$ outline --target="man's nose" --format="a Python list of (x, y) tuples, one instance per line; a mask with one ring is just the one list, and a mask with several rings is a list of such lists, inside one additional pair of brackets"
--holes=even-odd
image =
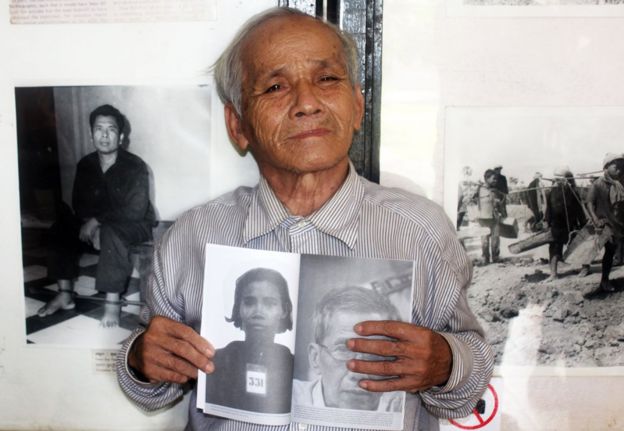
[(312, 83), (302, 80), (294, 86), (295, 98), (292, 112), (295, 117), (299, 117), (316, 114), (321, 111), (321, 104), (317, 93), (318, 89)]

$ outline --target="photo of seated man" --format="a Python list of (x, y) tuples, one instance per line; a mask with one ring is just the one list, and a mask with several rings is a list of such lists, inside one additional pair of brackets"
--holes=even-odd
[(206, 375), (206, 402), (242, 410), (269, 413), (288, 413), (290, 408), (292, 381), (293, 355), (286, 346), (274, 342), (276, 334), (292, 330), (293, 325), (291, 301), (286, 280), (278, 271), (266, 268), (255, 268), (245, 272), (235, 282), (234, 304), (231, 315), (227, 320), (245, 333), (244, 341), (232, 341), (223, 348), (216, 350), (214, 358), (214, 372)]
[(308, 356), (310, 368), (317, 378), (311, 381), (293, 380), (293, 404), (317, 407), (329, 407), (347, 409), (392, 412), (402, 411), (403, 392), (371, 392), (361, 388), (357, 383), (361, 380), (375, 377), (352, 372), (347, 369), (347, 362), (351, 359), (374, 360), (379, 362), (380, 356), (353, 352), (346, 347), (347, 340), (358, 336), (352, 329), (357, 323), (368, 320), (399, 320), (399, 313), (393, 304), (384, 296), (371, 289), (356, 286), (352, 286), (328, 291), (317, 304), (313, 316), (313, 340), (308, 347)]
[(115, 327), (119, 325), (121, 309), (121, 295), (125, 290), (133, 268), (130, 258), (130, 247), (151, 239), (155, 216), (149, 193), (149, 172), (144, 160), (123, 148), (125, 116), (113, 106), (106, 104), (98, 107), (89, 114), (89, 121), (91, 142), (95, 150), (82, 158), (78, 163), (73, 185), (72, 208), (63, 203), (56, 221), (49, 230), (50, 248), (47, 267), (49, 278), (57, 281), (58, 294), (37, 311), (42, 319), (61, 310), (75, 309), (73, 281), (78, 277), (78, 259), (83, 252), (94, 249), (100, 252), (95, 277), (95, 290), (105, 293), (106, 304), (100, 323), (102, 327)]

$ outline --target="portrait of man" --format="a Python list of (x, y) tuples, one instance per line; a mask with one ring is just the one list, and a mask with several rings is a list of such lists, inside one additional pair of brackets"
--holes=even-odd
[(214, 358), (215, 371), (206, 376), (206, 402), (237, 409), (269, 413), (286, 413), (290, 411), (293, 356), (288, 347), (274, 342), (276, 334), (292, 330), (292, 305), (286, 280), (278, 271), (266, 268), (255, 268), (247, 271), (236, 280), (234, 292), (234, 303), (231, 314), (226, 320), (245, 333), (244, 341), (232, 341), (223, 348), (216, 350)]
[(316, 305), (313, 317), (313, 340), (308, 347), (308, 356), (310, 368), (317, 378), (311, 381), (294, 380), (293, 399), (295, 404), (319, 407), (392, 412), (401, 410), (403, 397), (400, 392), (370, 392), (363, 389), (357, 384), (360, 380), (374, 377), (350, 371), (347, 367), (347, 362), (352, 359), (371, 360), (380, 360), (380, 356), (354, 352), (347, 347), (347, 340), (357, 336), (353, 329), (357, 323), (368, 320), (399, 320), (399, 314), (394, 305), (384, 296), (371, 289), (355, 286), (351, 286), (328, 291)]
[(384, 296), (371, 289), (357, 286), (350, 286), (339, 289), (331, 290), (323, 296), (316, 306), (313, 319), (313, 340), (308, 347), (308, 357), (310, 368), (318, 378), (311, 381), (294, 380), (293, 401), (297, 404), (319, 407), (331, 407), (345, 409), (393, 412), (401, 410), (403, 397), (398, 392), (370, 392), (361, 388), (358, 383), (361, 379), (374, 377), (352, 372), (347, 367), (347, 362), (352, 359), (371, 360), (380, 360), (380, 356), (354, 352), (347, 347), (347, 340), (357, 336), (353, 330), (355, 324), (368, 320), (399, 320), (399, 313), (392, 303)]
[(125, 290), (133, 268), (130, 257), (130, 247), (151, 239), (155, 215), (149, 196), (149, 172), (146, 164), (141, 158), (123, 148), (126, 120), (123, 114), (112, 105), (106, 104), (98, 107), (89, 114), (90, 140), (95, 151), (84, 156), (78, 163), (73, 184), (72, 209), (62, 201), (57, 217), (49, 232), (50, 246), (48, 257), (48, 277), (57, 281), (58, 293), (37, 311), (40, 318), (44, 318), (63, 310), (70, 310), (76, 307), (73, 282), (78, 276), (78, 260), (81, 254), (88, 250), (95, 250), (99, 255), (95, 279), (95, 289), (105, 294), (105, 305), (101, 320), (101, 327), (115, 327), (119, 325), (121, 309), (121, 295)]

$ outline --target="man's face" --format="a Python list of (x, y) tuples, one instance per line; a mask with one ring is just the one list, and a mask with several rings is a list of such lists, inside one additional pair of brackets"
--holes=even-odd
[(363, 113), (363, 100), (358, 87), (354, 89), (349, 79), (340, 41), (332, 32), (313, 20), (305, 17), (289, 17), (270, 20), (254, 31), (243, 48), (243, 70), (241, 118), (234, 114), (231, 106), (226, 107), (226, 118), (231, 137), (242, 150), (251, 150), (263, 174), (286, 172), (297, 173), (317, 172), (331, 168), (341, 163), (346, 164), (354, 130), (359, 129)]
[(496, 185), (497, 181), (496, 175), (493, 174), (493, 175), (488, 176), (486, 179), (486, 183), (490, 186), (492, 186)]
[(96, 116), (92, 129), (92, 141), (98, 153), (103, 154), (111, 154), (118, 151), (121, 139), (123, 138), (123, 134), (120, 134), (118, 125), (114, 117), (110, 116)]
[(624, 171), (624, 161), (619, 159), (611, 163), (606, 167), (607, 173), (608, 171), (609, 176), (614, 177), (616, 178), (621, 176)]
[(266, 281), (257, 281), (249, 284), (243, 289), (239, 313), (241, 318), (242, 325), (242, 329), (247, 335), (255, 333), (259, 333), (264, 334), (269, 333), (274, 335), (276, 333), (282, 318), (284, 318), (286, 313), (282, 306), (282, 303), (278, 288), (271, 283)]
[(364, 390), (358, 386), (358, 381), (371, 377), (365, 374), (353, 373), (347, 369), (346, 363), (349, 359), (358, 358), (377, 360), (358, 353), (352, 352), (345, 347), (348, 339), (357, 337), (353, 330), (354, 325), (365, 320), (383, 320), (388, 317), (379, 314), (339, 312), (332, 317), (332, 324), (321, 345), (313, 344), (310, 348), (310, 358), (312, 366), (321, 377), (325, 406), (332, 407), (365, 410), (377, 410), (381, 394)]

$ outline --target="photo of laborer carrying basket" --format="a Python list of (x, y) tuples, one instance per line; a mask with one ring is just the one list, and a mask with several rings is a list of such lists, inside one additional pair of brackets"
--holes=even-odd
[(546, 196), (546, 209), (544, 217), (543, 230), (529, 237), (508, 246), (510, 253), (518, 254), (549, 243), (549, 255), (550, 275), (546, 281), (551, 281), (558, 278), (557, 266), (560, 261), (564, 261), (568, 264), (579, 265), (583, 267), (581, 271), (587, 272), (589, 264), (594, 260), (612, 234), (608, 226), (603, 229), (598, 229), (583, 202), (575, 183), (575, 177), (567, 166), (563, 166), (556, 169), (552, 179), (544, 179), (554, 182)]
[(500, 237), (513, 238), (517, 238), (518, 232), (518, 226), (516, 220), (507, 216), (506, 203), (506, 194), (499, 189), (497, 174), (495, 170), (487, 169), (484, 174), (484, 183), (478, 185), (474, 198), (477, 203), (478, 213), (477, 222), (482, 227), (490, 230), (481, 234), (482, 264), (487, 264), (491, 262), (498, 262), (500, 259)]

